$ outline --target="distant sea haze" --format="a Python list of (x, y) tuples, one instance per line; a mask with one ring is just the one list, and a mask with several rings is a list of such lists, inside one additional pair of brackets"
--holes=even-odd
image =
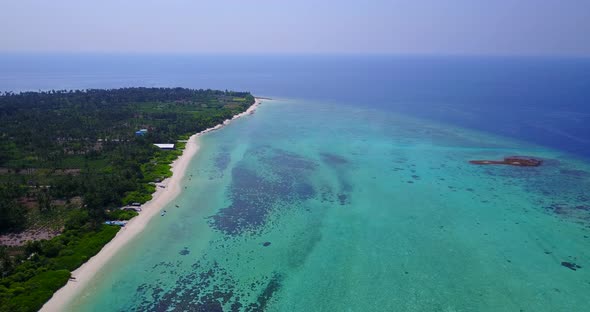
[(282, 98), (317, 100), (397, 112), (438, 122), (480, 130), (558, 149), (586, 158), (590, 158), (590, 59), (477, 57), (352, 56), (334, 55), (317, 56), (301, 55), (280, 56), (276, 55), (221, 56), (205, 55), (160, 55), (24, 54), (1, 54), (0, 59), (0, 91), (101, 88), (115, 88), (131, 86), (171, 86), (241, 90), (250, 91), (257, 95)]

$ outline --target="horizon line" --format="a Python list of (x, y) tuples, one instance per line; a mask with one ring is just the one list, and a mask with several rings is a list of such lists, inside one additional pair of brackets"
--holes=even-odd
[(50, 56), (54, 55), (107, 56), (175, 56), (179, 57), (202, 56), (292, 56), (361, 56), (384, 57), (468, 57), (477, 58), (481, 57), (488, 58), (547, 58), (590, 59), (590, 54), (578, 54), (566, 53), (560, 54), (540, 53), (536, 54), (532, 53), (442, 53), (410, 52), (405, 53), (397, 52), (351, 52), (345, 51), (323, 52), (310, 52), (306, 51), (298, 52), (205, 52), (159, 51), (155, 52), (137, 51), (4, 51), (0, 50), (0, 56), (22, 56), (41, 55)]

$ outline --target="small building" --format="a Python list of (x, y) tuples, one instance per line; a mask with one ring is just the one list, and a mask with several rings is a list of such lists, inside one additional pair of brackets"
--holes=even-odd
[(153, 144), (156, 146), (160, 148), (160, 149), (167, 150), (171, 150), (175, 148), (175, 144), (169, 143), (171, 144), (165, 143), (167, 144), (161, 144), (155, 143), (157, 144)]
[(148, 133), (148, 129), (141, 129), (135, 132), (136, 137), (137, 136), (142, 136)]
[(142, 208), (134, 206), (124, 206), (126, 207), (122, 207), (121, 210), (126, 211), (132, 211), (141, 212), (142, 210)]

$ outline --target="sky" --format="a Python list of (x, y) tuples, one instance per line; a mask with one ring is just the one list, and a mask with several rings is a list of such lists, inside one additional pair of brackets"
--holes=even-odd
[(284, 53), (289, 54), (308, 53), (443, 54), (491, 55), (561, 55), (590, 56), (590, 0), (497, 0), (489, 1), (467, 0), (392, 0), (388, 1), (380, 0), (299, 0), (295, 1), (275, 0), (149, 0), (0, 0), (0, 52), (39, 52), (158, 53)]

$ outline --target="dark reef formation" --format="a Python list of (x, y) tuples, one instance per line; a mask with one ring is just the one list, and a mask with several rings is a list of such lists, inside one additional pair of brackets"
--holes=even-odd
[[(264, 311), (267, 305), (275, 293), (280, 290), (283, 277), (277, 273), (267, 276), (262, 276), (253, 282), (249, 290), (240, 290), (234, 277), (216, 262), (208, 265), (199, 261), (191, 267), (196, 271), (183, 274), (177, 279), (176, 286), (172, 289), (166, 290), (159, 286), (157, 281), (153, 284), (142, 284), (136, 290), (136, 295), (140, 301), (136, 303), (134, 311), (147, 311), (151, 312), (168, 311), (201, 311), (205, 312), (220, 311), (246, 311), (250, 312), (259, 311)], [(175, 264), (162, 262), (157, 267), (161, 266), (171, 274), (177, 274), (174, 270)]]
[(581, 269), (582, 267), (574, 263), (568, 262), (561, 262), (561, 265), (570, 269), (574, 271), (578, 270), (576, 269)]
[(248, 151), (246, 158), (253, 163), (248, 166), (247, 161), (240, 162), (232, 171), (232, 182), (229, 188), (229, 197), (231, 204), (227, 207), (220, 209), (218, 213), (210, 217), (209, 223), (211, 227), (222, 232), (227, 235), (240, 235), (246, 232), (254, 233), (260, 231), (266, 223), (269, 215), (276, 209), (285, 209), (290, 206), (315, 196), (315, 190), (309, 182), (308, 177), (317, 166), (313, 161), (286, 151), (265, 147), (260, 147)]

